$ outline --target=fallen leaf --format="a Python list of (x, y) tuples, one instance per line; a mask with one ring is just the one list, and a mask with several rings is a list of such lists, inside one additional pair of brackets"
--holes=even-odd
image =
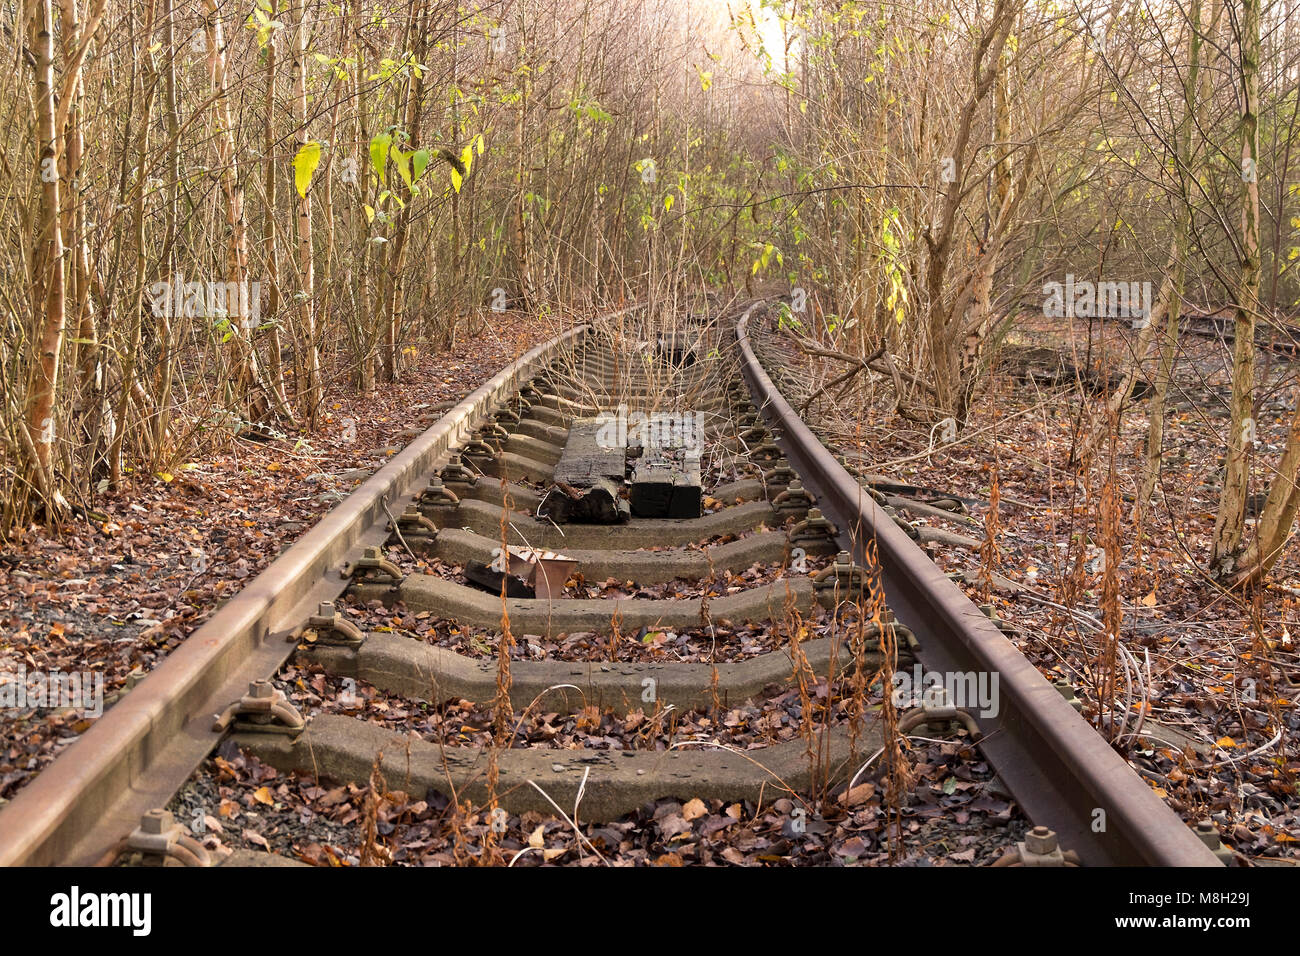
[(692, 821), (699, 818), (707, 813), (707, 808), (703, 801), (698, 798), (695, 798), (686, 803), (683, 807), (681, 813), (682, 818), (687, 821)]
[(875, 793), (875, 784), (869, 781), (858, 785), (842, 794), (839, 799), (841, 804), (846, 807), (853, 807), (869, 801)]

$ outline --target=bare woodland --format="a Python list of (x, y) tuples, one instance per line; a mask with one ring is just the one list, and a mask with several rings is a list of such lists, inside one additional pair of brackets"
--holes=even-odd
[[(668, 310), (686, 293), (792, 294), (789, 327), (845, 370), (847, 385), (884, 388), (900, 422), (960, 436), (995, 376), (1001, 349), (1028, 315), (1042, 315), (1049, 282), (1149, 283), (1153, 293), (1127, 352), (1104, 356), (1112, 388), (1079, 411), (1079, 474), (1122, 454), (1142, 460), (1130, 510), (1140, 524), (1165, 466), (1163, 414), (1184, 315), (1223, 315), (1232, 388), (1216, 425), (1223, 465), (1213, 534), (1194, 545), (1205, 568), (1228, 590), (1260, 584), (1286, 551), (1300, 503), (1300, 402), (1280, 448), (1259, 446), (1261, 337), (1291, 341), (1300, 255), (1299, 20), (1292, 0), (1187, 0), (1183, 3), (927, 3), (560, 0), (477, 2), (350, 0), (16, 0), (0, 9), (3, 30), (0, 333), (0, 535), (80, 520), (96, 500), (242, 435), (308, 435), (320, 422), (326, 388), (372, 391), (401, 378), (411, 356), (474, 335), (502, 306), (554, 322), (637, 300)], [(1141, 384), (1147, 415), (1140, 433), (1122, 425)]]

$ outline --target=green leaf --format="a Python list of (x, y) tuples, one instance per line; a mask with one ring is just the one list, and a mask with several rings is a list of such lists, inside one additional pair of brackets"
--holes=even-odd
[(300, 197), (305, 198), (315, 171), (319, 165), (322, 151), (321, 143), (315, 141), (311, 141), (302, 145), (298, 151), (293, 161), (295, 186)]
[(396, 166), (402, 180), (409, 189), (413, 185), (413, 180), (411, 172), (411, 162), (412, 152), (405, 152), (394, 146), (390, 150), (390, 154)]
[(418, 180), (426, 169), (431, 159), (431, 152), (427, 149), (420, 149), (415, 152), (412, 158), (412, 175), (413, 179)]
[(371, 140), (369, 151), (371, 163), (381, 183), (386, 185), (386, 162), (393, 139), (391, 132), (378, 134)]

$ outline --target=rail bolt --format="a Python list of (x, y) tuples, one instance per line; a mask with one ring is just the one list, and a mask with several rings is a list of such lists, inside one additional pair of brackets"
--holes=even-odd
[(306, 720), (289, 702), (285, 695), (268, 680), (256, 680), (249, 683), (247, 694), (227, 707), (217, 718), (212, 727), (214, 732), (223, 732), (232, 726), (239, 731), (249, 731), (297, 734), (306, 726)]
[(478, 438), (473, 438), (462, 447), (461, 454), (464, 460), (471, 462), (492, 460), (500, 454), (500, 449), (495, 447), (490, 443)]
[(496, 457), (503, 453), (503, 438), (490, 428), (478, 428), (471, 433), (471, 440), (461, 451), (468, 457), (473, 457), (478, 454), (480, 448), (489, 449), (485, 457)]
[(823, 604), (828, 607), (834, 607), (838, 601), (859, 602), (869, 583), (865, 570), (855, 564), (849, 552), (839, 551), (832, 565), (816, 573), (813, 577), (814, 588)]
[(465, 467), (460, 454), (452, 454), (449, 458), (447, 465), (442, 468), (439, 474), (440, 481), (450, 484), (472, 485), (476, 479), (474, 474)]
[(408, 506), (396, 520), (396, 529), (410, 533), (436, 536), (438, 532), (437, 526), (415, 504)]
[(789, 534), (791, 544), (803, 547), (810, 553), (825, 553), (829, 550), (838, 550), (833, 542), (836, 529), (824, 516), (819, 508), (812, 507), (808, 510), (806, 518), (792, 527)]
[(403, 581), (404, 575), (399, 567), (385, 557), (382, 548), (372, 546), (364, 549), (363, 556), (354, 563), (346, 563), (341, 570), (342, 576), (363, 581), (376, 581), (380, 576), (388, 579), (397, 586)]
[(1202, 818), (1196, 822), (1194, 829), (1197, 835), (1207, 847), (1213, 849), (1221, 842), (1217, 829), (1209, 818)]
[(1062, 852), (1059, 847), (1056, 833), (1048, 827), (1039, 825), (1026, 832), (1024, 841), (1018, 844), (1012, 856), (1018, 855), (1018, 865), (1037, 867), (1079, 866), (1079, 858), (1073, 851)]
[(920, 707), (906, 713), (898, 724), (898, 733), (907, 735), (924, 724), (935, 733), (943, 732), (953, 722), (959, 723), (968, 733), (973, 741), (979, 741), (982, 736), (979, 726), (973, 715), (967, 709), (955, 706), (951, 703), (947, 689), (940, 684), (927, 686), (922, 694)]
[(428, 485), (421, 493), (419, 497), (419, 507), (427, 514), (431, 511), (439, 512), (457, 507), (461, 500), (454, 492), (447, 488), (440, 476), (435, 476), (429, 479)]
[(419, 494), (416, 505), (420, 513), (429, 519), (446, 520), (460, 506), (460, 497), (448, 488), (439, 476), (430, 477), (428, 486)]
[(277, 690), (269, 680), (259, 679), (249, 683), (248, 693), (245, 698), (246, 703), (243, 713), (256, 723), (265, 723), (271, 720), (271, 706), (277, 694)]
[(1072, 708), (1081, 713), (1083, 707), (1083, 703), (1078, 697), (1072, 685), (1068, 681), (1060, 680), (1053, 683), (1055, 688)]
[(795, 478), (794, 470), (785, 465), (779, 465), (763, 472), (762, 480), (767, 489), (770, 498), (775, 489), (789, 485)]
[(1037, 855), (1045, 855), (1053, 853), (1058, 847), (1057, 834), (1047, 826), (1035, 826), (1025, 834), (1025, 847), (1031, 852)]
[(1235, 855), (1233, 851), (1222, 843), (1219, 833), (1212, 820), (1208, 818), (1202, 818), (1196, 822), (1193, 828), (1196, 835), (1209, 850), (1226, 866), (1234, 865)]
[(1039, 825), (1027, 831), (1023, 840), (992, 864), (995, 867), (1019, 866), (1032, 867), (1076, 867), (1081, 865), (1081, 860), (1075, 851), (1064, 851), (1060, 849), (1056, 833), (1048, 827)]
[(772, 504), (778, 513), (785, 514), (797, 513), (801, 511), (805, 511), (813, 506), (815, 498), (806, 490), (798, 479), (791, 481), (786, 488), (772, 499)]
[(151, 835), (161, 835), (171, 830), (175, 825), (174, 815), (169, 811), (164, 809), (151, 809), (142, 815), (139, 828), (145, 833)]
[(186, 832), (185, 828), (177, 824), (172, 813), (164, 809), (151, 809), (142, 815), (139, 826), (124, 841), (124, 850), (141, 853), (145, 865), (157, 866), (162, 865), (170, 858), (187, 866), (204, 867), (212, 865), (212, 858), (201, 844)]
[[(309, 618), (304, 627), (291, 633), (291, 640), (297, 641), (304, 638), (314, 645), (342, 646), (354, 648), (360, 647), (364, 640), (364, 635), (357, 626), (340, 614), (333, 602), (323, 602), (319, 604), (317, 613)], [(304, 637), (306, 631), (311, 631), (312, 635)]]

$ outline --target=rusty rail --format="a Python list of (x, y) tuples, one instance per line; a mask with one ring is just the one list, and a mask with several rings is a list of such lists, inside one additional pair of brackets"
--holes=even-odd
[(748, 318), (758, 304), (746, 311), (735, 326), (744, 375), (755, 401), (778, 436), (777, 443), (817, 496), (818, 505), (840, 531), (841, 543), (863, 561), (865, 542), (875, 540), (884, 589), (891, 611), (919, 637), (923, 667), (940, 673), (997, 673), (1000, 710), (996, 717), (980, 718), (981, 748), (1028, 818), (1056, 830), (1062, 848), (1075, 850), (1087, 865), (1219, 866), (1213, 854), (1070, 705), (1004, 635), (875, 503), (853, 476), (826, 449), (783, 398), (757, 360), (748, 338)]
[(136, 827), (143, 812), (166, 805), (219, 739), (212, 731), (213, 715), (247, 692), (248, 682), (273, 676), (296, 646), (283, 635), (290, 625), (306, 620), (321, 602), (335, 599), (347, 585), (338, 568), (365, 547), (381, 545), (387, 536), (385, 505), (400, 512), (399, 502), (452, 446), (467, 439), (472, 428), (499, 402), (563, 349), (575, 343), (589, 327), (580, 325), (529, 351), (458, 404), (329, 513), (190, 636), (145, 679), (114, 706), (0, 812), (0, 866), (103, 863), (119, 839)]

